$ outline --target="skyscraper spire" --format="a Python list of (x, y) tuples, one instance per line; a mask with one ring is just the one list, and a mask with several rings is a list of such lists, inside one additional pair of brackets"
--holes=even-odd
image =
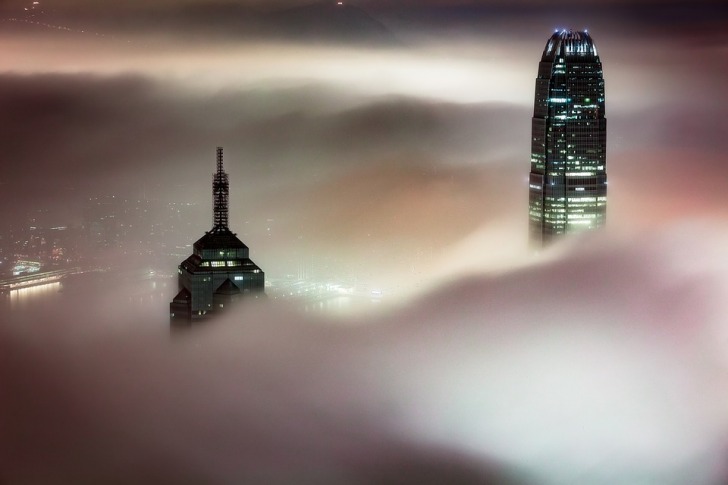
[(229, 231), (228, 224), (229, 196), (229, 184), (228, 175), (223, 168), (223, 147), (217, 147), (217, 171), (213, 176), (213, 227), (212, 232)]

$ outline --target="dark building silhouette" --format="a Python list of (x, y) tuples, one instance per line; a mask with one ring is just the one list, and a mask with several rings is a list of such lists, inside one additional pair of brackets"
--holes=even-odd
[(247, 293), (261, 295), (264, 291), (264, 273), (249, 257), (249, 249), (228, 227), (229, 186), (228, 175), (223, 169), (223, 150), (218, 146), (217, 153), (217, 170), (213, 177), (213, 228), (193, 244), (193, 254), (180, 264), (178, 268), (179, 292), (170, 304), (170, 318), (172, 324), (183, 324), (208, 317), (223, 310)]
[(607, 198), (605, 93), (602, 66), (595, 44), (587, 31), (556, 31), (547, 42), (539, 67), (536, 83), (532, 135), (531, 170), (529, 180), (529, 225), (531, 244), (539, 248), (562, 235), (598, 228), (605, 224)]

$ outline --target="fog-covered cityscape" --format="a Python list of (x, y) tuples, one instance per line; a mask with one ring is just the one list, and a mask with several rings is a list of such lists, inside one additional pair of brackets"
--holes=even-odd
[[(6, 0), (0, 11), (0, 483), (539, 483), (723, 484), (728, 480), (728, 326), (725, 297), (728, 292), (728, 174), (725, 114), (728, 33), (724, 2), (477, 0), (176, 1)], [(178, 332), (171, 323), (178, 317), (188, 325)]]
[[(135, 290), (127, 293), (132, 301), (151, 294), (170, 299), (177, 286), (177, 266), (192, 250), (192, 244), (208, 227), (193, 227), (193, 222), (209, 215), (211, 208), (194, 202), (166, 202), (141, 198), (131, 199), (112, 195), (90, 198), (82, 202), (80, 214), (57, 215), (51, 209), (32, 211), (26, 220), (10, 225), (3, 233), (1, 286), (6, 306), (22, 299), (32, 301), (36, 298), (47, 298), (54, 290), (65, 291), (92, 286), (100, 282), (109, 290), (133, 283), (138, 284)], [(383, 290), (360, 281), (352, 273), (336, 271), (334, 262), (324, 257), (315, 260), (295, 253), (285, 260), (290, 272), (275, 275), (267, 283), (267, 293), (271, 298), (289, 300), (306, 311), (317, 309), (345, 312), (381, 302)], [(243, 229), (254, 227), (271, 238), (275, 237), (275, 219), (245, 221)], [(164, 306), (159, 306), (160, 314), (167, 315)], [(151, 299), (149, 305), (158, 305), (157, 300)]]

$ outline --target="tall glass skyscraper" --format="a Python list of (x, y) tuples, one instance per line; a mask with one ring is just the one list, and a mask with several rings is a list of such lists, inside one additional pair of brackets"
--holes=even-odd
[(556, 31), (547, 42), (541, 60), (536, 81), (534, 111), (532, 126), (531, 170), (529, 180), (529, 224), (531, 244), (535, 247), (542, 247), (561, 235), (594, 229), (605, 225), (607, 198), (605, 92), (602, 65), (592, 38), (586, 31)]

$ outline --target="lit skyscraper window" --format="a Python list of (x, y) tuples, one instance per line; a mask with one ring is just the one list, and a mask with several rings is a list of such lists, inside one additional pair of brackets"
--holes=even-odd
[(558, 236), (598, 228), (605, 224), (607, 198), (605, 92), (602, 65), (594, 42), (587, 31), (556, 31), (547, 42), (539, 67), (536, 83), (532, 129), (531, 170), (529, 178), (529, 216), (530, 238), (534, 247), (542, 247)]

